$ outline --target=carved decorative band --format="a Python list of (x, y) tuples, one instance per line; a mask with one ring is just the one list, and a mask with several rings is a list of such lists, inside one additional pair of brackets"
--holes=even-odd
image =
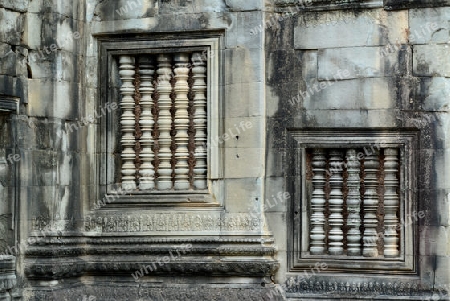
[(284, 284), (286, 293), (288, 297), (296, 297), (313, 294), (325, 294), (329, 297), (335, 295), (341, 297), (341, 298), (358, 296), (359, 297), (375, 295), (398, 296), (417, 296), (432, 295), (432, 290), (428, 287), (422, 287), (420, 283), (416, 283), (408, 280), (402, 281), (349, 281), (342, 278), (338, 280), (327, 280), (311, 278), (307, 279), (301, 276), (291, 277)]
[(170, 231), (184, 231), (188, 232), (197, 231), (259, 231), (261, 223), (260, 219), (252, 217), (250, 214), (230, 214), (223, 216), (219, 214), (197, 214), (175, 213), (152, 213), (136, 216), (126, 215), (98, 217), (87, 217), (85, 220), (85, 231), (88, 232), (94, 231), (103, 233), (124, 232), (147, 232)]

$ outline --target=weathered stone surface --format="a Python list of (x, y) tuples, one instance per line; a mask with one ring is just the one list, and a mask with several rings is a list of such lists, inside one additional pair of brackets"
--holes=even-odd
[[(33, 79), (29, 81), (29, 86), (28, 95), (30, 104), (29, 109), (29, 114), (32, 116), (37, 116), (42, 117), (44, 116), (73, 119), (77, 118), (78, 103), (70, 100), (70, 95), (76, 91), (77, 87), (75, 83), (63, 81), (55, 81), (48, 79)], [(63, 102), (58, 101), (54, 102), (53, 101), (57, 94), (62, 99), (67, 99)]]
[(421, 105), (422, 109), (428, 111), (439, 111), (448, 112), (450, 108), (450, 101), (447, 96), (450, 94), (450, 82), (449, 78), (439, 77), (435, 77), (431, 78), (421, 78), (420, 84), (417, 88), (417, 94), (422, 96), (424, 96), (423, 102)]
[(374, 79), (334, 81), (312, 81), (308, 86), (308, 90), (304, 91), (300, 91), (301, 95), (307, 95), (303, 98), (304, 104), (304, 108), (308, 110), (330, 110), (341, 109), (345, 110), (366, 109), (386, 109), (395, 107), (395, 103), (393, 98), (390, 94), (389, 83), (387, 79)]
[(208, 300), (237, 300), (242, 299), (252, 301), (270, 301), (274, 300), (276, 301), (283, 300), (278, 290), (273, 285), (266, 288), (256, 287), (256, 284), (249, 287), (238, 287), (228, 288), (223, 285), (203, 285), (197, 288), (190, 288), (193, 284), (180, 285), (172, 286), (154, 287), (151, 285), (145, 285), (141, 287), (109, 283), (97, 283), (96, 285), (88, 286), (78, 286), (68, 289), (55, 289), (37, 290), (31, 294), (35, 296), (29, 301), (46, 300), (62, 300), (76, 296), (81, 300), (90, 300), (88, 299), (101, 301), (112, 300), (121, 300), (125, 301), (140, 300), (173, 300), (188, 301), (193, 299)]
[[(408, 26), (407, 14), (404, 12), (388, 12), (380, 10), (374, 10), (372, 11), (366, 11), (360, 14), (356, 14), (346, 11), (341, 13), (343, 17), (331, 23), (317, 21), (313, 21), (307, 25), (300, 21), (295, 28), (294, 47), (297, 49), (315, 49), (339, 47), (366, 46), (377, 46), (397, 43), (406, 44), (406, 30)], [(327, 12), (320, 17), (327, 21), (327, 15), (336, 15), (332, 12)]]
[(16, 12), (0, 7), (0, 20), (2, 20), (2, 29), (0, 32), (0, 42), (8, 43), (14, 45), (20, 45), (24, 28), (25, 15), (18, 12)]
[(8, 8), (8, 9), (20, 12), (26, 12), (29, 4), (29, 0), (0, 0), (0, 7)]
[[(20, 162), (8, 165), (8, 176), (0, 163), (0, 247), (11, 245), (11, 239), (31, 236), (38, 241), (24, 245), (16, 268), (26, 300), (273, 300), (362, 299), (448, 299), (450, 251), (448, 247), (449, 231), (450, 124), (449, 109), (448, 9), (442, 1), (391, 1), (321, 0), (307, 1), (137, 0), (99, 0), (77, 1), (55, 0), (0, 0), (0, 107), (5, 104), (4, 97), (19, 98), (19, 111), (0, 111), (0, 159), (17, 152)], [(208, 93), (208, 138), (223, 140), (207, 145), (210, 184), (207, 191), (119, 192), (121, 156), (121, 107), (105, 114), (100, 111), (105, 103), (120, 103), (123, 85), (116, 61), (119, 55), (181, 51), (189, 44), (188, 52), (206, 45), (190, 43), (206, 38), (215, 39), (217, 47), (207, 65)], [(310, 179), (313, 175), (308, 164), (310, 150), (302, 150), (307, 139), (311, 148), (324, 148), (323, 135), (337, 148), (346, 148), (357, 139), (345, 136), (351, 131), (359, 133), (362, 145), (388, 133), (399, 147), (401, 208), (397, 215), (401, 218), (406, 211), (423, 210), (425, 214), (412, 235), (399, 231), (403, 259), (382, 260), (330, 259), (328, 254), (304, 261), (308, 255)], [(131, 275), (187, 241), (195, 245), (192, 252), (161, 267), (138, 280)], [(141, 100), (137, 84), (150, 83), (136, 76), (131, 89), (131, 104)], [(327, 263), (331, 268), (310, 276), (314, 263)], [(314, 137), (295, 140), (292, 133), (303, 134), (316, 129)], [(368, 267), (357, 275), (345, 272), (359, 265)], [(128, 125), (137, 139), (141, 128), (132, 122)], [(105, 192), (122, 194), (110, 202), (105, 201)], [(168, 130), (183, 145), (176, 125)], [(178, 121), (179, 106), (166, 121)], [(158, 112), (161, 93), (151, 98)], [(129, 112), (142, 117), (142, 108), (137, 106)], [(386, 211), (379, 209), (380, 230)], [(171, 97), (180, 100), (181, 85)], [(155, 127), (152, 138), (157, 141), (161, 132)], [(403, 148), (406, 135), (415, 141)], [(130, 159), (131, 164), (140, 165), (140, 157)], [(290, 197), (281, 201), (278, 194), (289, 193)], [(187, 83), (179, 77), (170, 84)], [(171, 150), (181, 158), (175, 143)], [(376, 180), (385, 181), (382, 170)], [(158, 92), (159, 80), (151, 82)], [(189, 104), (196, 98), (188, 92)], [(158, 152), (160, 145), (155, 143), (152, 151)], [(183, 68), (171, 62), (175, 71)], [(0, 298), (12, 298), (10, 291)], [(93, 122), (85, 121), (96, 112)], [(344, 172), (342, 184), (349, 180)], [(188, 164), (196, 165), (193, 156)]]
[(439, 226), (441, 227), (431, 226), (425, 226), (419, 228), (420, 237), (420, 241), (425, 243), (421, 244), (420, 253), (422, 255), (429, 255), (450, 256), (450, 248), (449, 244), (443, 244), (438, 242), (443, 241), (449, 241), (450, 237), (449, 227)]
[(225, 153), (225, 163), (224, 161), (225, 169), (225, 177), (230, 178), (241, 178), (250, 177), (252, 178), (261, 176), (263, 171), (262, 167), (264, 166), (263, 155), (264, 151), (260, 148), (225, 148), (224, 155)]
[(446, 45), (418, 45), (414, 47), (413, 54), (413, 61), (414, 75), (419, 76), (435, 76), (450, 77), (450, 61), (447, 59), (450, 46)]
[(409, 41), (413, 44), (442, 43), (448, 43), (450, 40), (449, 27), (448, 20), (450, 16), (450, 7), (442, 7), (440, 8), (412, 9), (409, 13), (410, 32)]
[(402, 45), (394, 45), (390, 48), (385, 47), (368, 47), (346, 48), (337, 48), (320, 50), (318, 54), (318, 78), (321, 80), (333, 78), (337, 74), (345, 72), (344, 79), (392, 76), (396, 74), (405, 74), (405, 62), (398, 62), (399, 51), (406, 51), (401, 49)]

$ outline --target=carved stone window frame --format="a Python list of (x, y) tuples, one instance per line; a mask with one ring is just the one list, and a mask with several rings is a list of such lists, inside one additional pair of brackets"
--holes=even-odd
[[(94, 202), (103, 198), (107, 195), (118, 196), (115, 192), (115, 174), (120, 167), (116, 166), (113, 154), (117, 149), (118, 138), (117, 134), (120, 130), (120, 94), (112, 81), (117, 80), (118, 73), (117, 64), (119, 55), (134, 55), (188, 52), (207, 51), (207, 72), (206, 76), (207, 84), (207, 138), (209, 143), (213, 137), (218, 137), (223, 124), (221, 120), (222, 110), (222, 73), (220, 68), (222, 59), (223, 34), (219, 32), (203, 33), (155, 34), (147, 36), (132, 37), (124, 35), (117, 37), (98, 37), (99, 47), (99, 99), (97, 106), (99, 111), (109, 103), (115, 102), (119, 106), (117, 110), (107, 112), (106, 118), (101, 118), (97, 134), (100, 138), (96, 146), (100, 156), (97, 162), (98, 179), (99, 183), (95, 200), (91, 200), (90, 208), (95, 208)], [(210, 145), (207, 150), (207, 174), (208, 190), (172, 191), (131, 191), (118, 197), (112, 197), (98, 209), (129, 208), (132, 204), (146, 207), (151, 206), (217, 207), (223, 205), (222, 192), (224, 187), (221, 163), (223, 159), (223, 149), (219, 146)]]
[(417, 131), (373, 130), (288, 130), (287, 137), (288, 159), (286, 163), (286, 167), (292, 177), (286, 183), (287, 190), (294, 196), (288, 214), (288, 272), (300, 272), (311, 269), (318, 261), (327, 263), (328, 269), (325, 273), (333, 271), (372, 274), (387, 274), (393, 272), (406, 275), (418, 275), (418, 259), (417, 222), (412, 223), (402, 226), (400, 242), (400, 258), (364, 258), (356, 259), (352, 256), (309, 255), (309, 234), (308, 199), (306, 193), (306, 150), (312, 148), (353, 148), (378, 145), (382, 148), (398, 148), (400, 152), (400, 218), (410, 217), (413, 212), (418, 212), (418, 202), (416, 194), (417, 184), (417, 176), (419, 165), (417, 161), (419, 148)]

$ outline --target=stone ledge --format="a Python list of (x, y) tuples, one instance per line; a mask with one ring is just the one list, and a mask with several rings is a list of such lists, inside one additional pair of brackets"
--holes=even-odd
[(448, 0), (442, 0), (438, 1), (434, 0), (384, 0), (384, 9), (387, 10), (396, 10), (403, 9), (418, 8), (435, 7), (439, 7), (450, 6), (450, 1)]
[(0, 112), (5, 112), (17, 114), (19, 113), (19, 101), (20, 99), (16, 97), (6, 96), (1, 96), (0, 94)]
[(245, 286), (231, 285), (224, 286), (199, 284), (190, 284), (189, 286), (180, 284), (174, 285), (141, 285), (137, 286), (125, 285), (122, 283), (95, 283), (95, 285), (81, 285), (57, 289), (48, 288), (36, 289), (29, 291), (30, 297), (29, 301), (71, 300), (120, 301), (152, 300), (165, 301), (171, 301), (175, 300), (182, 301), (202, 300), (232, 301), (236, 300), (257, 301), (279, 301), (284, 300), (283, 296), (273, 284), (262, 288), (260, 285)]
[[(121, 261), (117, 261), (117, 256), (109, 258), (103, 255), (101, 258), (90, 258), (85, 260), (77, 258), (75, 259), (67, 259), (57, 258), (49, 260), (40, 259), (34, 259), (35, 262), (26, 261), (25, 273), (29, 279), (50, 280), (57, 280), (69, 278), (78, 277), (85, 275), (120, 275), (127, 278), (132, 282), (132, 275), (139, 271), (145, 276), (153, 276), (157, 275), (168, 276), (227, 276), (269, 277), (275, 274), (279, 266), (278, 261), (267, 259), (235, 259), (229, 258), (225, 259), (217, 258), (198, 260), (185, 257), (162, 264), (161, 258), (150, 256), (145, 256), (145, 259), (127, 258), (123, 256)], [(143, 271), (144, 266), (148, 269), (144, 275)]]
[(344, 276), (318, 277), (304, 278), (303, 276), (289, 277), (283, 286), (286, 292), (287, 298), (302, 298), (302, 300), (312, 300), (325, 298), (329, 300), (334, 299), (338, 299), (342, 300), (342, 298), (359, 300), (366, 299), (377, 299), (388, 300), (392, 299), (401, 300), (431, 300), (425, 298), (438, 295), (443, 299), (430, 299), (433, 300), (448, 300), (443, 298), (448, 296), (448, 292), (445, 290), (424, 285), (421, 281), (408, 278), (394, 277), (371, 279), (367, 277), (363, 280)]
[(379, 8), (383, 6), (382, 0), (300, 0), (276, 0), (275, 3), (276, 11), (286, 11), (286, 8), (293, 7), (297, 11), (324, 11), (344, 9), (356, 9)]
[(271, 239), (234, 237), (224, 238), (176, 238), (168, 239), (145, 237), (118, 238), (106, 237), (46, 237), (37, 240), (26, 249), (25, 272), (29, 279), (61, 279), (89, 275), (120, 274), (129, 276), (144, 267), (159, 264), (149, 275), (194, 275), (247, 276), (256, 277), (273, 276), (280, 264), (273, 257), (276, 252)]

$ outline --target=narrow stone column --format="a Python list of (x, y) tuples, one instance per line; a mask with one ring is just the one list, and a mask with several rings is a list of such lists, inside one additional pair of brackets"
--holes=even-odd
[(189, 60), (189, 55), (185, 53), (178, 53), (174, 55), (175, 67), (174, 71), (176, 80), (174, 89), (175, 93), (175, 120), (174, 120), (176, 132), (175, 141), (176, 147), (175, 156), (176, 160), (175, 171), (175, 179), (174, 188), (177, 190), (186, 190), (190, 188), (188, 176), (189, 170), (188, 159), (189, 155), (188, 146), (189, 137), (188, 134), (189, 120), (188, 109), (189, 101), (187, 95), (189, 91), (188, 78), (189, 70), (188, 66)]
[(330, 193), (329, 204), (330, 211), (329, 222), (331, 228), (329, 232), (329, 246), (328, 250), (330, 255), (339, 255), (343, 254), (343, 214), (342, 216), (343, 208), (343, 195), (342, 191), (343, 183), (342, 169), (343, 159), (343, 153), (339, 150), (332, 150), (330, 153), (330, 171), (332, 172), (330, 178), (330, 185), (331, 189)]
[(347, 161), (347, 170), (348, 174), (347, 183), (348, 192), (347, 197), (347, 207), (348, 213), (347, 224), (349, 228), (347, 235), (347, 255), (352, 256), (357, 256), (361, 255), (361, 248), (360, 241), (361, 237), (360, 228), (361, 223), (360, 214), (360, 181), (360, 163), (356, 156), (356, 149), (348, 149), (346, 153)]
[(158, 168), (158, 176), (157, 186), (158, 190), (167, 190), (172, 188), (172, 171), (171, 162), (172, 155), (170, 147), (171, 143), (171, 135), (170, 135), (172, 120), (170, 111), (172, 103), (170, 96), (172, 89), (170, 82), (171, 68), (171, 56), (166, 54), (161, 54), (157, 56), (158, 64), (158, 70), (157, 68), (158, 79), (157, 90), (159, 94), (159, 98), (158, 102), (160, 111), (158, 118), (158, 124), (160, 133), (159, 138), (159, 158), (160, 162)]
[(399, 167), (398, 160), (398, 150), (394, 148), (386, 148), (384, 151), (385, 158), (384, 169), (385, 174), (384, 179), (385, 192), (384, 195), (384, 211), (385, 209), (384, 224), (385, 228), (384, 235), (384, 257), (395, 257), (399, 256), (399, 238), (397, 232), (397, 227), (399, 224), (399, 220), (397, 214), (399, 207), (399, 198), (397, 191), (399, 184), (397, 177), (398, 167)]
[(324, 187), (326, 181), (325, 174), (326, 159), (324, 149), (314, 149), (313, 152), (312, 165), (313, 177), (312, 181), (313, 187), (313, 191), (311, 201), (311, 208), (312, 212), (311, 216), (310, 247), (310, 254), (315, 255), (321, 255), (325, 253), (325, 231), (324, 226), (325, 222), (325, 218), (324, 214), (326, 201)]
[(205, 81), (206, 75), (206, 71), (205, 62), (201, 59), (202, 53), (194, 53), (191, 60), (194, 62), (194, 66), (192, 70), (194, 82), (193, 85), (192, 90), (194, 94), (194, 117), (195, 139), (195, 160), (194, 177), (194, 189), (207, 189), (207, 183), (206, 178), (207, 172), (207, 152), (206, 147), (207, 135), (206, 137), (207, 129), (207, 116), (206, 107), (207, 103), (205, 94), (207, 86)]
[(135, 62), (134, 57), (128, 56), (121, 56), (119, 60), (119, 75), (122, 81), (122, 85), (120, 89), (122, 98), (120, 104), (122, 110), (121, 121), (122, 138), (121, 139), (122, 151), (121, 155), (122, 159), (122, 166), (121, 170), (122, 178), (122, 188), (126, 190), (131, 190), (136, 189), (135, 174), (135, 166), (134, 162), (135, 158), (135, 152), (134, 148), (135, 144), (135, 138), (134, 134), (135, 120), (134, 110), (135, 104), (133, 97), (134, 93), (133, 79), (134, 79), (135, 68), (134, 63)]
[(378, 256), (377, 244), (378, 238), (376, 230), (378, 223), (376, 214), (378, 206), (379, 200), (376, 189), (378, 183), (376, 175), (379, 168), (378, 154), (372, 154), (367, 156), (364, 162), (364, 167), (365, 175), (364, 182), (365, 186), (364, 201), (363, 205), (364, 207), (364, 232), (363, 239), (364, 243), (363, 254), (366, 257), (374, 257)]
[(154, 119), (152, 113), (153, 102), (152, 95), (154, 90), (152, 80), (155, 71), (152, 58), (149, 56), (139, 57), (140, 88), (139, 89), (141, 96), (140, 102), (142, 109), (139, 122), (141, 128), (142, 134), (140, 141), (142, 148), (142, 150), (139, 155), (142, 161), (139, 172), (140, 176), (139, 182), (139, 188), (142, 190), (154, 189), (155, 185), (154, 180), (154, 167), (152, 163), (154, 156), (152, 148), (153, 144), (152, 132), (154, 124)]

